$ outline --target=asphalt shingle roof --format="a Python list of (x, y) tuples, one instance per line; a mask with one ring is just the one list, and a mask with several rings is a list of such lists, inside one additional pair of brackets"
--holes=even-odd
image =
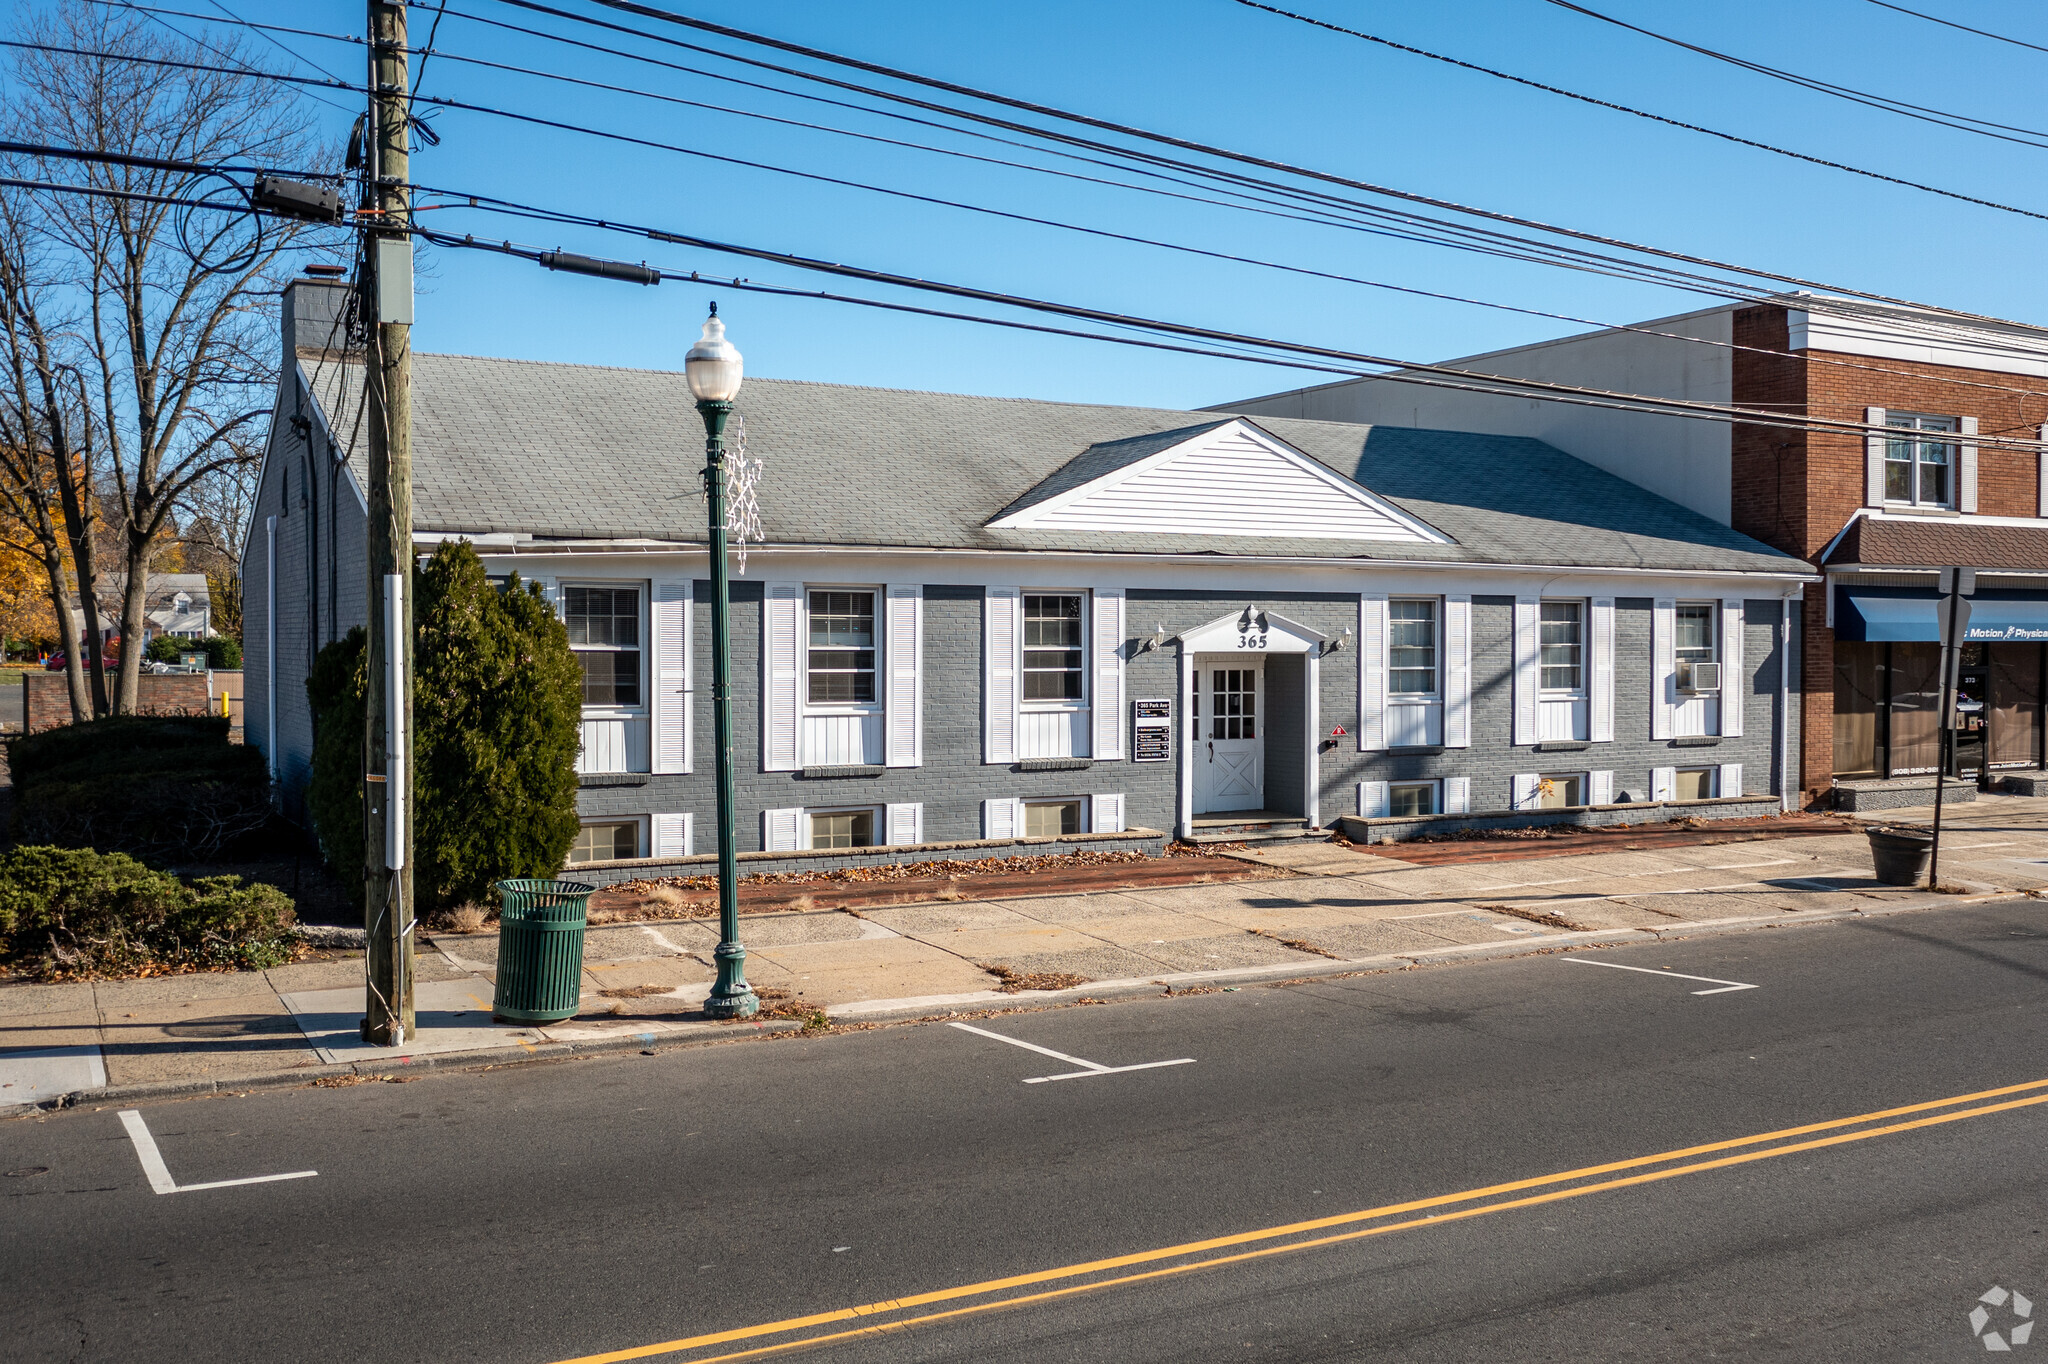
[[(760, 492), (766, 542), (777, 544), (1286, 556), (1719, 571), (1797, 571), (1804, 565), (1752, 539), (1531, 438), (1262, 417), (1245, 419), (1453, 537), (1451, 545), (1131, 532), (990, 530), (986, 523), (1027, 496), (1038, 500), (1226, 421), (1215, 413), (1044, 402), (750, 378), (740, 398), (751, 453), (767, 462)], [(524, 532), (544, 539), (643, 538), (702, 543), (701, 423), (681, 373), (419, 353), (413, 375), (415, 525), (424, 532)], [(328, 364), (321, 384), (341, 432), (353, 427), (360, 368)], [(366, 446), (358, 440), (354, 455), (358, 477), (367, 481)]]

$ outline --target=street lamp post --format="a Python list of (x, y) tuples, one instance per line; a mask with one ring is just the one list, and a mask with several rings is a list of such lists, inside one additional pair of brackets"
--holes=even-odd
[(686, 379), (706, 428), (706, 465), (703, 471), (708, 507), (710, 572), (712, 581), (713, 697), (717, 793), (717, 827), (720, 941), (714, 952), (718, 978), (705, 1004), (706, 1013), (715, 1018), (747, 1018), (758, 1012), (758, 998), (744, 977), (745, 948), (739, 941), (730, 670), (729, 589), (727, 562), (725, 428), (742, 381), (742, 356), (726, 338), (714, 301), (698, 342), (688, 352), (685, 362)]

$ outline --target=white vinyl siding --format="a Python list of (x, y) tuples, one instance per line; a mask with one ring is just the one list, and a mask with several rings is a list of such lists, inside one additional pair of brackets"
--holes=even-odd
[(1391, 541), (1430, 543), (1443, 540), (1360, 486), (1290, 450), (1256, 437), (1235, 422), (1099, 479), (1070, 494), (1001, 518), (996, 526), (1055, 529)]

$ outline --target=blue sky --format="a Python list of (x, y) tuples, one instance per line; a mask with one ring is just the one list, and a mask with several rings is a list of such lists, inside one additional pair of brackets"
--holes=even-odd
[[(2048, 320), (2047, 223), (1877, 183), (1569, 101), (1217, 0), (835, 0), (831, 3), (697, 0), (690, 13), (984, 88), (1449, 199), (1708, 256), (2019, 320)], [(1227, 264), (519, 125), (479, 113), (440, 112), (441, 145), (416, 155), (419, 182), (743, 241), (913, 275), (1400, 357), (1437, 360), (1579, 330), (1568, 324)], [(828, 175), (1315, 268), (1617, 322), (1707, 307), (1701, 296), (1157, 198), (436, 61), (422, 90)], [(1303, 12), (1531, 78), (1864, 167), (2048, 212), (2048, 152), (1918, 123), (1732, 69), (1535, 0), (1438, 0), (1428, 5), (1294, 0)], [(752, 375), (1067, 400), (1193, 406), (1320, 381), (1276, 369), (728, 292), (719, 301)], [(2039, 98), (2048, 56), (1939, 27), (1858, 0), (1736, 1), (1705, 7), (1607, 0), (1592, 7), (1758, 61), (2003, 123), (2048, 127)], [(669, 283), (650, 289), (570, 276), (484, 253), (437, 251), (425, 265), (414, 345), (426, 350), (638, 367), (677, 368), (713, 291)], [(441, 24), (440, 49), (750, 109), (886, 132), (891, 125), (493, 30), (452, 15)], [(457, 209), (433, 215), (439, 227), (688, 269), (804, 284), (795, 272), (592, 231), (513, 223)], [(361, 31), (361, 0), (222, 0), (240, 16), (335, 32)], [(2048, 45), (2048, 13), (2022, 3), (1917, 0), (1913, 7)], [(659, 52), (487, 0), (457, 0), (470, 12)], [(289, 44), (343, 74), (354, 74), (360, 51), (305, 37)], [(283, 68), (284, 54), (253, 39), (250, 54)], [(347, 118), (321, 109), (337, 139)]]

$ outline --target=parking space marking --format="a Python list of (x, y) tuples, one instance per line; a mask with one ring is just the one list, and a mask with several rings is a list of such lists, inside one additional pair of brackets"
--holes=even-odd
[(1194, 1063), (1195, 1057), (1120, 1066), (1106, 1066), (960, 1022), (952, 1022), (949, 1026), (987, 1038), (1032, 1051), (1084, 1068), (1080, 1071), (1026, 1078), (1023, 1083), (1040, 1083), (1077, 1078), (1083, 1078)]
[(134, 1146), (143, 1169), (154, 1192), (159, 1195), (312, 1177), (317, 1176), (317, 1171), (304, 1171), (185, 1185), (178, 1185), (171, 1176), (154, 1139), (138, 1111), (121, 1110), (119, 1116)]
[(1567, 962), (1634, 971), (1688, 980), (1706, 982), (1723, 988), (1690, 992), (1695, 995), (1708, 995), (1760, 988), (1756, 985), (1688, 975), (1658, 968), (1647, 968), (1594, 960), (1578, 956), (1569, 956), (1562, 959)]

